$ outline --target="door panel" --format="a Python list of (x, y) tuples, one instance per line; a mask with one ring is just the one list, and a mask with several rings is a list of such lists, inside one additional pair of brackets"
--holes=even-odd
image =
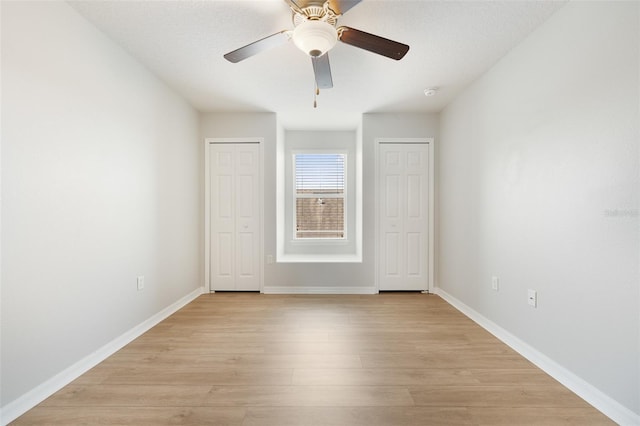
[(407, 267), (406, 271), (408, 276), (421, 276), (422, 262), (421, 263), (422, 253), (420, 241), (422, 237), (421, 233), (410, 232), (406, 234), (407, 240), (406, 248), (407, 258)]
[(379, 165), (378, 169), (379, 195), (379, 254), (380, 258), (378, 276), (380, 290), (426, 290), (428, 286), (428, 208), (429, 144), (417, 144), (381, 143), (379, 147)]
[(212, 264), (212, 271), (215, 271), (215, 276), (211, 277), (217, 285), (219, 289), (232, 289), (234, 285), (234, 281), (233, 276), (234, 272), (233, 261), (233, 255), (232, 251), (233, 247), (233, 237), (231, 233), (225, 232), (217, 232), (216, 237), (215, 247), (216, 257), (212, 259), (217, 263)]
[(389, 219), (394, 218), (398, 218), (399, 213), (398, 208), (399, 199), (398, 199), (400, 187), (400, 177), (396, 175), (388, 175), (385, 177), (386, 183), (385, 187), (386, 193), (386, 197), (387, 201), (384, 206), (386, 210), (386, 218)]
[(217, 143), (210, 145), (211, 215), (210, 289), (215, 290), (246, 290), (255, 291), (260, 290), (260, 231), (259, 144), (247, 143), (234, 144)]
[(232, 176), (220, 174), (222, 175), (217, 176), (217, 185), (218, 190), (216, 207), (218, 219), (232, 220), (232, 202), (233, 204)]
[(239, 252), (238, 250), (239, 277), (246, 278), (252, 277), (256, 274), (254, 268), (255, 264), (253, 255), (254, 237), (253, 233), (246, 233), (242, 232), (238, 234), (238, 238)]
[(422, 198), (421, 194), (422, 190), (421, 184), (422, 182), (422, 176), (418, 175), (409, 175), (407, 178), (407, 217), (414, 219), (422, 219), (422, 214), (421, 210), (422, 206)]
[(238, 216), (241, 218), (252, 218), (254, 215), (254, 205), (253, 201), (254, 197), (253, 191), (256, 183), (254, 181), (252, 176), (245, 176), (238, 176), (238, 188), (236, 196), (238, 197)]
[(399, 260), (397, 256), (399, 252), (398, 241), (400, 236), (396, 233), (386, 232), (385, 244), (388, 249), (385, 252), (385, 262), (386, 268), (384, 272), (387, 277), (397, 276), (399, 272)]

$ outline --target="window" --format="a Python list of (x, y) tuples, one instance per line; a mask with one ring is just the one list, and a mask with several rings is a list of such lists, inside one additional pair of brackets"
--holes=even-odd
[(295, 226), (294, 239), (344, 239), (346, 235), (345, 220), (346, 205), (345, 194), (345, 174), (346, 154), (338, 153), (295, 153), (294, 158), (295, 189), (294, 194), (294, 222)]
[(362, 148), (361, 137), (357, 131), (320, 131), (284, 130), (277, 140), (276, 157), (277, 180), (276, 189), (276, 261), (286, 263), (353, 263), (362, 261)]

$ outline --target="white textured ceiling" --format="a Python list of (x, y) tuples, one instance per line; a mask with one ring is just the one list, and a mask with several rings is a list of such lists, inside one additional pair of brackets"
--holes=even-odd
[[(364, 0), (339, 18), (338, 23), (408, 44), (411, 48), (403, 60), (395, 61), (339, 42), (329, 55), (335, 87), (323, 91), (318, 98), (318, 108), (313, 108), (314, 77), (310, 60), (290, 42), (235, 64), (223, 60), (223, 54), (281, 30), (293, 28), (290, 9), (283, 0), (248, 0), (218, 1), (213, 0), (143, 1), (70, 1), (71, 6), (133, 55), (149, 69), (182, 95), (199, 111), (275, 111), (286, 129), (343, 129), (356, 127), (364, 112), (438, 112), (467, 85), (481, 75), (565, 3), (555, 1), (446, 1)], [(437, 96), (425, 98), (423, 89), (435, 86), (440, 88)]]

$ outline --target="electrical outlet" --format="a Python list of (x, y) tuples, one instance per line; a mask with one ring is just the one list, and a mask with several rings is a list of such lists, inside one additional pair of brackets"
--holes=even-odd
[(273, 255), (267, 255), (267, 264), (273, 264), (274, 262)]
[(533, 307), (536, 308), (537, 306), (537, 291), (533, 290), (534, 289), (529, 289), (528, 292), (528, 304)]
[(145, 286), (144, 280), (144, 276), (138, 276), (137, 279), (137, 290), (140, 291), (144, 289), (144, 284)]
[(491, 281), (492, 289), (495, 291), (499, 291), (499, 281), (498, 277), (494, 276), (493, 276)]

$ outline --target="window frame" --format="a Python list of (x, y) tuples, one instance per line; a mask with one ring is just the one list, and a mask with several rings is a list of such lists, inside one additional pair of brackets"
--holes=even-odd
[[(349, 240), (349, 228), (348, 224), (349, 212), (348, 206), (349, 198), (349, 181), (350, 177), (348, 164), (349, 158), (348, 150), (340, 149), (297, 149), (291, 151), (291, 157), (292, 171), (291, 175), (292, 181), (292, 189), (291, 193), (292, 199), (291, 209), (292, 243), (311, 243), (330, 244), (341, 243)], [(343, 221), (342, 237), (330, 237), (326, 238), (318, 237), (312, 237), (306, 238), (302, 237), (298, 237), (297, 220), (297, 200), (300, 198), (341, 198), (343, 201), (343, 212), (342, 223)], [(336, 193), (311, 193), (301, 197), (297, 192), (297, 155), (341, 155), (343, 158), (343, 181), (342, 194)], [(323, 195), (322, 197), (317, 195)]]
[[(276, 140), (276, 230), (276, 263), (361, 263), (363, 259), (363, 190), (363, 163), (362, 134), (360, 129), (348, 130), (289, 130), (282, 128)], [(342, 240), (328, 239), (300, 239), (294, 240), (292, 232), (294, 228), (292, 220), (293, 186), (292, 151), (312, 151), (347, 152), (347, 177), (346, 238)]]

